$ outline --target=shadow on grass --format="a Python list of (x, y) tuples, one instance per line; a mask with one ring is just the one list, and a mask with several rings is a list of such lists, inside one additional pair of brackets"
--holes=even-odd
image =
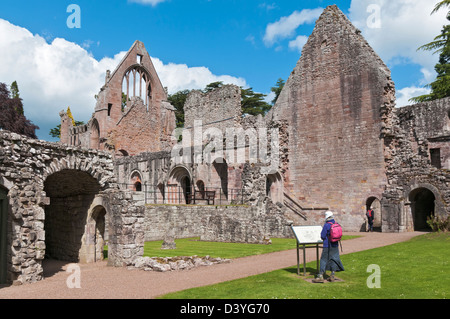
[[(283, 269), (283, 271), (293, 274), (297, 275), (298, 274), (303, 277), (304, 271), (303, 265), (300, 265), (300, 267), (298, 270), (297, 266), (286, 268)], [(306, 266), (306, 276), (310, 275), (314, 275), (318, 273), (317, 268), (313, 267), (310, 267)]]

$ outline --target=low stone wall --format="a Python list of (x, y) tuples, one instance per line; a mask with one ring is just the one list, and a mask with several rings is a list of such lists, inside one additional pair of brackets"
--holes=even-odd
[(266, 210), (265, 205), (247, 206), (211, 206), (189, 205), (169, 206), (171, 205), (154, 205), (145, 207), (145, 220), (144, 225), (146, 241), (159, 240), (166, 238), (178, 238), (199, 237), (203, 240), (212, 241), (247, 243), (257, 243), (262, 244), (267, 243), (271, 237), (292, 237), (289, 222), (285, 217), (282, 212), (275, 207)]

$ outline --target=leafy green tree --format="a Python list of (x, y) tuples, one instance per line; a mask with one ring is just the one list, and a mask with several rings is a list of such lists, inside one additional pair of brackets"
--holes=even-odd
[(168, 100), (172, 105), (175, 109), (176, 125), (178, 127), (183, 127), (184, 125), (184, 105), (188, 95), (190, 92), (190, 90), (182, 90), (168, 96)]
[[(425, 86), (431, 89), (431, 93), (409, 99), (411, 102), (418, 103), (439, 99), (450, 96), (450, 25), (448, 24), (443, 27), (440, 35), (436, 36), (433, 41), (420, 47), (418, 50), (434, 51), (434, 54), (439, 53), (439, 62), (435, 65), (435, 69), (437, 76), (435, 81)], [(445, 6), (450, 6), (450, 0), (444, 0), (437, 4), (431, 14), (433, 14)], [(447, 20), (450, 21), (450, 11), (447, 14)]]
[(285, 84), (284, 80), (280, 78), (279, 78), (275, 86), (271, 88), (271, 92), (275, 93), (275, 96), (273, 100), (271, 101), (272, 105), (275, 105), (276, 102)]
[(10, 87), (11, 98), (20, 98), (18, 85), (16, 81), (12, 82), (12, 83)]

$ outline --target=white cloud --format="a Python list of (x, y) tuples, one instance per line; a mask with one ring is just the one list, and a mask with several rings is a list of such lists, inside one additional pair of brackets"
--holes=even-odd
[[(9, 85), (16, 80), (24, 103), (25, 115), (41, 128), (36, 134), (43, 139), (50, 139), (49, 130), (60, 123), (59, 112), (70, 106), (76, 120), (88, 121), (93, 113), (96, 101), (94, 97), (99, 91), (104, 83), (106, 70), (114, 70), (120, 62), (126, 52), (121, 52), (112, 57), (106, 57), (98, 61), (87, 51), (82, 47), (74, 43), (57, 37), (50, 44), (40, 35), (34, 35), (26, 29), (14, 25), (0, 18), (0, 81)], [(164, 86), (168, 87), (170, 93), (185, 89), (198, 89), (203, 88), (209, 83), (216, 81), (246, 86), (244, 79), (226, 75), (214, 75), (207, 67), (190, 67), (186, 65), (173, 63), (165, 64), (157, 58), (152, 58), (156, 69)]]
[(407, 87), (396, 91), (396, 107), (400, 107), (413, 104), (415, 104), (409, 101), (410, 98), (428, 94), (430, 93), (430, 90), (426, 88), (411, 86), (412, 87)]
[(178, 64), (172, 63), (164, 64), (159, 58), (152, 57), (152, 61), (163, 85), (168, 87), (169, 95), (180, 90), (189, 89), (203, 89), (207, 84), (218, 81), (222, 81), (226, 84), (235, 84), (239, 86), (247, 86), (246, 81), (242, 78), (238, 78), (227, 75), (215, 75), (207, 68), (202, 66), (200, 67), (189, 67), (185, 64)]
[(168, 0), (127, 0), (130, 2), (137, 3), (145, 5), (150, 5), (154, 7), (155, 6), (160, 3), (167, 1)]
[(362, 31), (363, 35), (369, 43), (385, 62), (391, 67), (399, 63), (412, 63), (422, 66), (421, 72), (425, 77), (419, 82), (429, 83), (429, 80), (435, 75), (434, 66), (438, 60), (438, 56), (426, 51), (416, 51), (419, 47), (432, 41), (441, 31), (443, 25), (447, 24), (446, 16), (447, 10), (444, 9), (432, 15), (430, 14), (436, 3), (435, 1), (411, 0), (398, 0), (394, 1), (386, 0), (352, 0), (349, 12), (349, 17), (353, 24)]
[(300, 35), (296, 37), (296, 39), (289, 42), (289, 48), (293, 50), (297, 50), (301, 53), (303, 47), (306, 43), (308, 39), (308, 37), (303, 35)]
[(304, 9), (300, 11), (294, 11), (290, 16), (281, 17), (277, 22), (271, 23), (267, 25), (265, 34), (263, 39), (266, 46), (271, 46), (278, 40), (287, 38), (291, 37), (295, 35), (295, 31), (299, 26), (304, 24), (313, 22), (319, 17), (323, 10), (322, 8), (318, 8), (314, 9)]

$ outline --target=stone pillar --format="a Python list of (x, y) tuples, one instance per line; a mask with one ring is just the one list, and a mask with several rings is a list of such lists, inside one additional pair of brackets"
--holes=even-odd
[(108, 265), (118, 267), (127, 266), (132, 264), (135, 258), (142, 256), (144, 251), (144, 225), (145, 207), (136, 205), (132, 199), (132, 194), (129, 190), (125, 192), (117, 192), (111, 194), (111, 206), (109, 224), (108, 261)]

